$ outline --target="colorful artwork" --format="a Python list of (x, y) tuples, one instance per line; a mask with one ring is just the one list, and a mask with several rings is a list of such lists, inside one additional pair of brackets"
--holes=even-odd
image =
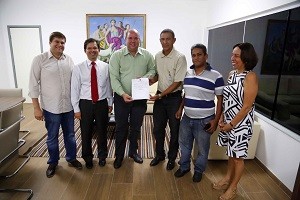
[(145, 48), (146, 42), (146, 34), (145, 36), (146, 30), (146, 14), (119, 14), (115, 15), (111, 14), (86, 14), (87, 26), (87, 38), (94, 38), (98, 40), (100, 45), (100, 57), (99, 59), (103, 61), (108, 62), (111, 54), (115, 51), (122, 48), (122, 47), (126, 46), (126, 39), (128, 32), (128, 30), (132, 29), (136, 29), (140, 34), (140, 46)]

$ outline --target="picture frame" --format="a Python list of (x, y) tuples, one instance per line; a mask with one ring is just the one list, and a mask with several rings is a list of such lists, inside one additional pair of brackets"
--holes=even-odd
[[(281, 72), (282, 75), (300, 75), (300, 47), (298, 43), (297, 44), (300, 31), (300, 21), (291, 20), (288, 27), (286, 20), (276, 20), (270, 19), (272, 20), (268, 20), (268, 23), (264, 48), (263, 60), (262, 61), (261, 74), (268, 75), (277, 75)], [(280, 68), (282, 63), (283, 58), (283, 65), (282, 69)]]
[(128, 29), (135, 29), (139, 32), (140, 36), (140, 47), (146, 48), (146, 14), (86, 14), (87, 38), (94, 38), (99, 40), (100, 48), (99, 59), (103, 61), (108, 63), (110, 57), (113, 52), (126, 46), (126, 37)]

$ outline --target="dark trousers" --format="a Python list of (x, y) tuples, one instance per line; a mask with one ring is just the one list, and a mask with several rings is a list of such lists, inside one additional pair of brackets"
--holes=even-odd
[(116, 130), (115, 137), (116, 141), (115, 148), (115, 154), (116, 158), (123, 158), (124, 156), (127, 138), (128, 136), (128, 129), (130, 126), (130, 138), (129, 155), (136, 153), (138, 148), (138, 144), (137, 140), (140, 135), (141, 131), (141, 127), (143, 122), (143, 118), (147, 108), (146, 100), (135, 100), (129, 103), (125, 103), (122, 97), (115, 93), (114, 96), (114, 108), (115, 112)]
[(153, 131), (156, 141), (156, 156), (165, 158), (164, 144), (166, 131), (165, 130), (167, 124), (169, 121), (170, 133), (170, 139), (168, 157), (169, 160), (175, 160), (177, 156), (179, 146), (178, 139), (179, 131), (180, 119), (176, 119), (175, 115), (179, 107), (182, 100), (182, 96), (168, 96), (155, 101), (153, 111), (153, 118), (154, 126)]
[(98, 158), (102, 159), (107, 158), (108, 153), (107, 146), (107, 137), (108, 115), (108, 103), (106, 99), (94, 103), (90, 100), (80, 100), (79, 105), (81, 113), (81, 118), (80, 125), (81, 129), (82, 145), (82, 157), (87, 163), (93, 159), (92, 146), (92, 140), (94, 127), (96, 126), (97, 141), (98, 151)]

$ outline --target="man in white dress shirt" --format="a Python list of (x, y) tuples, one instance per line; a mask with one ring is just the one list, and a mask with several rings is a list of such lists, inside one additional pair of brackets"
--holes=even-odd
[(64, 141), (66, 152), (66, 159), (70, 165), (78, 169), (82, 168), (81, 163), (76, 158), (76, 144), (74, 130), (74, 114), (71, 102), (71, 93), (70, 91), (71, 75), (74, 64), (71, 58), (67, 55), (63, 53), (66, 40), (66, 38), (61, 32), (52, 32), (49, 38), (50, 50), (37, 56), (33, 59), (30, 73), (29, 88), (29, 95), (32, 99), (34, 110), (34, 115), (37, 120), (45, 120), (45, 124), (47, 131), (47, 145), (49, 156), (47, 163), (49, 164), (45, 175), (49, 178), (54, 175), (59, 159), (59, 148), (58, 141), (59, 129), (61, 125), (63, 131)]
[[(71, 96), (72, 104), (74, 109), (75, 117), (80, 120), (82, 143), (82, 158), (85, 160), (87, 169), (91, 169), (93, 165), (92, 140), (94, 125), (96, 126), (96, 132), (98, 135), (97, 140), (99, 164), (101, 166), (105, 166), (108, 152), (107, 147), (107, 139), (108, 113), (112, 111), (112, 92), (108, 70), (109, 66), (108, 64), (97, 59), (99, 54), (100, 49), (99, 42), (93, 38), (89, 38), (84, 43), (84, 50), (88, 59), (75, 66), (72, 74), (71, 85)], [(97, 96), (95, 100), (92, 97), (92, 78), (92, 70), (94, 64), (96, 71)]]

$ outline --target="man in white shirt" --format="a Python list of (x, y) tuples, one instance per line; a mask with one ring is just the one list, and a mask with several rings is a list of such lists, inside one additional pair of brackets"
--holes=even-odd
[(59, 158), (59, 148), (58, 141), (59, 129), (61, 125), (63, 131), (64, 141), (66, 152), (66, 159), (70, 165), (78, 169), (82, 168), (81, 163), (76, 158), (76, 144), (74, 130), (74, 114), (71, 102), (71, 90), (70, 92), (71, 75), (74, 64), (71, 58), (67, 55), (63, 53), (66, 40), (66, 38), (61, 32), (52, 32), (49, 38), (50, 51), (40, 54), (33, 59), (30, 73), (29, 88), (29, 95), (32, 99), (34, 110), (34, 115), (37, 120), (45, 120), (45, 124), (47, 131), (47, 145), (49, 156), (47, 163), (49, 164), (46, 174), (48, 178), (52, 177), (55, 173)]
[(150, 166), (155, 166), (159, 164), (159, 162), (165, 160), (166, 154), (164, 148), (167, 122), (170, 128), (170, 135), (169, 150), (167, 156), (169, 160), (166, 167), (167, 170), (172, 170), (175, 166), (175, 160), (177, 156), (179, 147), (178, 140), (180, 119), (177, 119), (175, 115), (182, 101), (182, 82), (184, 79), (187, 69), (187, 62), (185, 56), (174, 48), (174, 43), (176, 42), (175, 33), (170, 29), (164, 29), (160, 35), (160, 39), (162, 50), (157, 53), (155, 57), (155, 62), (158, 76), (149, 81), (153, 82), (158, 81), (158, 89), (156, 94), (149, 99), (155, 101), (153, 111), (153, 124), (154, 122), (153, 132), (156, 141), (155, 145), (156, 157), (150, 162)]
[[(99, 164), (101, 166), (105, 166), (108, 152), (107, 147), (107, 139), (108, 113), (112, 111), (112, 92), (108, 68), (108, 64), (97, 59), (99, 54), (100, 49), (99, 42), (93, 38), (89, 38), (84, 43), (84, 50), (88, 59), (75, 66), (72, 74), (71, 87), (71, 96), (72, 104), (74, 109), (75, 117), (80, 120), (82, 143), (82, 158), (85, 160), (87, 169), (91, 169), (93, 165), (92, 140), (94, 125), (96, 125), (97, 140)], [(93, 92), (93, 82), (95, 85), (95, 89)], [(93, 77), (93, 72), (95, 75), (95, 80)], [(94, 91), (98, 94), (95, 95)]]

